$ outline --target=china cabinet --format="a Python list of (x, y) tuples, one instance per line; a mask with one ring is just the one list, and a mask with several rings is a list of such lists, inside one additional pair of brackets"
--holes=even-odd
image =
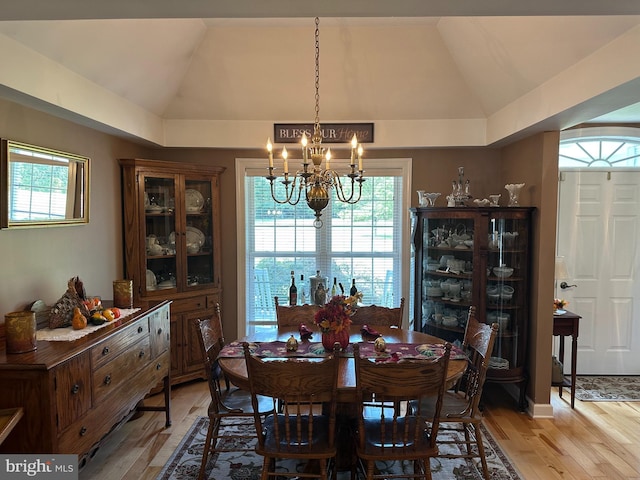
[(475, 306), (478, 320), (487, 323), (499, 323), (499, 331), (490, 360), (487, 381), (520, 384), (520, 406), (524, 408), (526, 381), (527, 336), (529, 320), (529, 290), (531, 219), (533, 208), (521, 207), (443, 207), (412, 208), (414, 260), (414, 302), (413, 323), (414, 329), (454, 342), (462, 342), (469, 306)]
[(121, 159), (123, 203), (124, 256), (126, 277), (134, 282), (134, 303), (141, 306), (158, 304), (164, 300), (171, 300), (171, 380), (174, 384), (197, 378), (206, 378), (196, 335), (195, 320), (213, 313), (216, 303), (220, 302), (221, 287), (220, 216), (219, 178), (225, 168), (198, 164), (136, 159)]

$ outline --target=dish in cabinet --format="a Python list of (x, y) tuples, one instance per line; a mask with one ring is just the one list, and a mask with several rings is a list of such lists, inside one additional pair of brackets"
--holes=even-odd
[(150, 270), (146, 269), (146, 289), (149, 290), (155, 290), (157, 287), (157, 282), (155, 274)]
[(186, 209), (188, 213), (197, 213), (201, 211), (204, 204), (204, 199), (201, 193), (194, 189), (185, 189), (185, 203)]

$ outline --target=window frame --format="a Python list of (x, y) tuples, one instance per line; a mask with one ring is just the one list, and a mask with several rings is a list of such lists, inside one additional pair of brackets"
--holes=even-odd
[[(633, 165), (628, 165), (623, 161), (627, 159), (609, 160), (617, 150), (611, 151), (603, 148), (603, 144), (620, 142), (619, 148), (623, 147), (625, 142), (632, 145), (640, 145), (640, 128), (619, 126), (596, 126), (565, 130), (560, 133), (559, 166), (559, 171), (568, 170), (606, 170), (616, 169), (615, 171), (636, 170), (640, 167)], [(574, 159), (573, 163), (562, 151), (563, 145), (577, 145), (581, 148), (579, 144), (584, 142), (599, 143), (599, 156), (587, 155), (588, 151), (584, 151), (585, 155), (580, 159)], [(629, 158), (639, 159), (640, 154)], [(587, 156), (592, 160), (586, 161)], [(563, 158), (568, 158), (564, 162)]]
[[(410, 241), (410, 226), (411, 174), (412, 158), (386, 158), (372, 159), (366, 158), (365, 163), (365, 175), (375, 173), (379, 174), (389, 169), (399, 170), (402, 181), (402, 190), (403, 204), (400, 209), (401, 213), (400, 221), (401, 225), (400, 242), (401, 247), (400, 266), (401, 296), (409, 299), (410, 275), (404, 273), (410, 271), (411, 246)], [(246, 248), (247, 240), (245, 231), (246, 215), (245, 192), (245, 179), (247, 172), (263, 169), (265, 177), (267, 173), (267, 159), (245, 158), (235, 158), (236, 186), (237, 234), (237, 292), (247, 292), (247, 281), (245, 277), (247, 254)], [(237, 295), (237, 336), (242, 337), (246, 335), (247, 325), (246, 303), (243, 295)], [(405, 308), (405, 319), (409, 310)]]

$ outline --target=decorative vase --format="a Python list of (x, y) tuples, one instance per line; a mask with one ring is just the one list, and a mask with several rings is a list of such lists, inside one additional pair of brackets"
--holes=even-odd
[(330, 332), (322, 333), (322, 343), (325, 351), (332, 351), (336, 342), (340, 344), (341, 349), (346, 349), (349, 343), (349, 329), (344, 329), (339, 332)]
[(427, 205), (427, 198), (425, 195), (425, 191), (423, 190), (417, 190), (418, 199), (419, 203), (419, 206), (422, 207)]
[(526, 184), (522, 183), (517, 184), (509, 184), (505, 185), (505, 189), (509, 192), (509, 200), (508, 207), (515, 207), (519, 206), (518, 201), (520, 192), (522, 188)]

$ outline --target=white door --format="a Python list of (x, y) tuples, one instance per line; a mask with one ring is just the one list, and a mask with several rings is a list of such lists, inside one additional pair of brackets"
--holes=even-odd
[(577, 286), (564, 289), (556, 286), (556, 295), (569, 301), (567, 309), (582, 316), (578, 340), (577, 370), (579, 374), (640, 374), (640, 255), (639, 251), (640, 217), (640, 171), (622, 171), (613, 169), (609, 171), (562, 171), (559, 192), (557, 255), (564, 256), (571, 278), (566, 282)]

